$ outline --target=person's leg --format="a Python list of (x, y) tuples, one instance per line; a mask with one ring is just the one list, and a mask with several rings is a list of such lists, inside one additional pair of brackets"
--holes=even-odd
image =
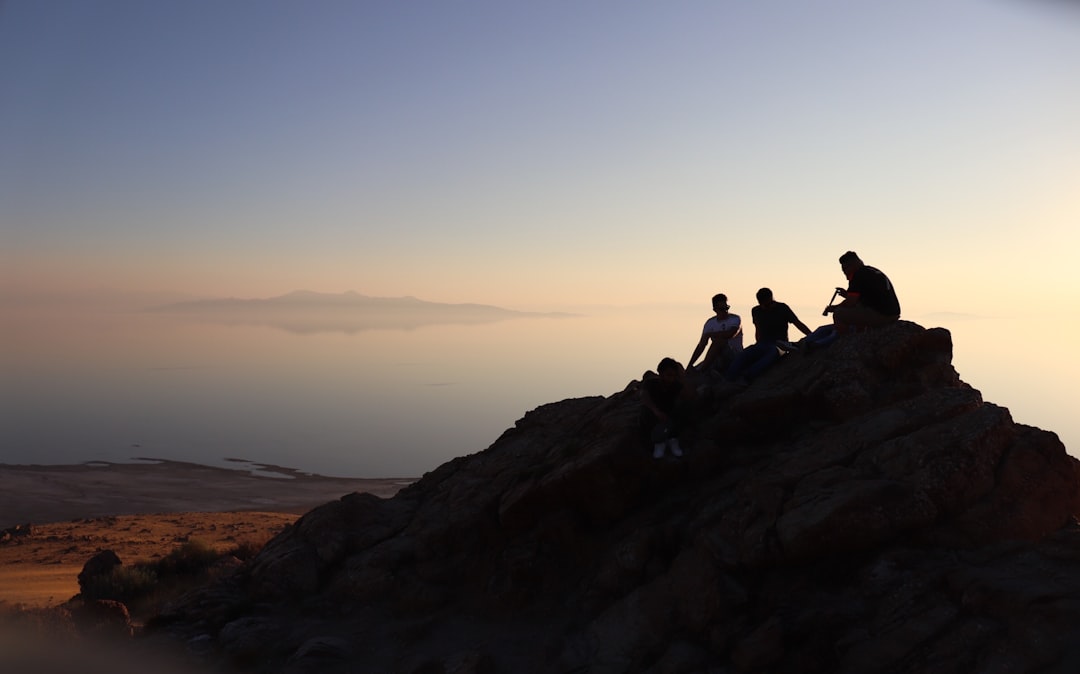
[(660, 422), (654, 425), (650, 434), (650, 438), (653, 444), (653, 459), (663, 458), (668, 441), (671, 436), (670, 429), (670, 424), (667, 422)]
[(674, 457), (683, 457), (683, 449), (680, 443), (679, 437), (682, 431), (690, 422), (692, 418), (692, 406), (689, 401), (684, 400), (677, 403), (671, 415), (671, 418), (667, 428), (668, 438), (665, 445)]
[(745, 373), (746, 380), (752, 381), (767, 369), (773, 365), (780, 357), (780, 350), (776, 347), (772, 345), (767, 345), (768, 349), (762, 349), (761, 354), (755, 361), (752, 366), (747, 369)]
[(838, 336), (835, 325), (829, 324), (818, 327), (800, 342), (803, 353), (807, 354), (817, 349), (831, 344)]
[(730, 365), (725, 371), (725, 378), (732, 381), (738, 378), (752, 363), (755, 356), (754, 347), (757, 345), (751, 345), (734, 357)]
[(726, 378), (730, 381), (735, 381), (741, 376), (745, 376), (748, 380), (753, 378), (747, 373), (754, 368), (759, 360), (768, 356), (770, 351), (776, 350), (771, 344), (758, 342), (747, 347), (735, 356), (731, 365), (726, 372)]
[(831, 324), (827, 324), (817, 328), (802, 340), (802, 344), (822, 345), (830, 342), (835, 338), (836, 330), (835, 325)]
[(886, 316), (870, 308), (857, 304), (850, 306), (837, 306), (833, 311), (834, 322), (841, 332), (855, 330), (862, 328), (873, 328), (882, 327), (898, 320), (897, 316)]
[(708, 372), (713, 369), (722, 374), (729, 365), (733, 355), (730, 347), (726, 341), (722, 342), (717, 340), (713, 340), (702, 362), (701, 367), (702, 372)]
[(827, 346), (834, 342), (839, 337), (839, 333), (835, 328), (835, 326), (826, 326), (830, 329), (824, 331), (816, 343), (820, 346)]

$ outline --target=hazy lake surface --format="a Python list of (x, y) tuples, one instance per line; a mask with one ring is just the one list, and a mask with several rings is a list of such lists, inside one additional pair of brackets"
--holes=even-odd
[[(455, 457), (484, 449), (527, 411), (539, 405), (571, 397), (613, 394), (668, 354), (685, 363), (708, 311), (683, 307), (601, 311), (575, 317), (531, 317), (465, 325), (437, 324), (371, 328), (326, 319), (308, 324), (234, 321), (228, 324), (160, 314), (21, 311), (3, 318), (0, 462), (57, 464), (150, 457), (236, 467), (231, 458), (290, 467), (326, 475), (362, 477), (416, 477)], [(1055, 431), (1070, 449), (1080, 448), (1080, 421), (1076, 417), (1072, 387), (1079, 373), (1075, 360), (1053, 350), (1015, 352), (1015, 342), (1001, 339), (1006, 323), (995, 319), (941, 321), (915, 316), (920, 325), (948, 327), (954, 334), (955, 364), (963, 379), (982, 391), (985, 399), (1011, 409), (1015, 420)], [(821, 322), (819, 309), (794, 307), (812, 328)]]

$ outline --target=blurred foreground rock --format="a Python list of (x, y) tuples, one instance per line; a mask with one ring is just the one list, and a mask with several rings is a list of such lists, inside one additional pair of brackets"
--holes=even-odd
[(879, 332), (846, 337), (820, 353), (788, 355), (753, 385), (725, 398), (702, 400), (698, 425), (685, 435), (686, 458), (653, 461), (636, 438), (637, 381), (618, 394), (547, 404), (527, 414), (485, 451), (447, 463), (390, 499), (355, 493), (309, 512), (231, 578), (186, 596), (153, 621), (155, 631), (181, 640), (211, 663), (255, 672), (728, 672), (854, 673), (1080, 672), (1080, 532), (1072, 518), (1080, 509), (1080, 467), (1052, 433), (1016, 424), (1005, 409), (986, 402), (956, 375), (949, 332), (902, 322)]

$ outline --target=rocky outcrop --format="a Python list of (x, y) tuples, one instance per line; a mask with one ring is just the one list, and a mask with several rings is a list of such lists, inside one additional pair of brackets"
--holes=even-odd
[(33, 536), (34, 534), (34, 529), (32, 524), (26, 523), (7, 528), (0, 531), (0, 544), (4, 544), (16, 542), (20, 542)]
[(77, 578), (81, 593), (86, 593), (89, 586), (97, 580), (110, 575), (116, 569), (122, 566), (122, 562), (117, 554), (113, 550), (107, 549), (96, 554), (85, 563)]
[(157, 630), (185, 640), (210, 659), (251, 671), (510, 672), (1080, 672), (1080, 532), (1072, 518), (1080, 509), (1080, 467), (1052, 433), (1021, 425), (960, 380), (952, 365), (950, 333), (902, 322), (881, 331), (845, 337), (824, 351), (787, 356), (744, 391), (700, 400), (696, 425), (684, 435), (685, 458), (654, 461), (637, 437), (638, 381), (613, 396), (566, 400), (532, 410), (485, 451), (450, 461), (388, 500), (355, 493), (311, 511), (273, 541), (242, 571), (169, 607), (155, 622)]

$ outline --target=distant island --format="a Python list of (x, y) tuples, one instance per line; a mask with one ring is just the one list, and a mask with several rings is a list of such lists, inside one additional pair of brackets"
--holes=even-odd
[(474, 303), (439, 303), (422, 300), (412, 296), (394, 297), (374, 297), (351, 291), (340, 293), (327, 293), (299, 290), (284, 295), (267, 298), (225, 298), (178, 302), (147, 308), (147, 312), (183, 315), (215, 323), (267, 325), (299, 334), (322, 332), (342, 332), (349, 333), (379, 329), (410, 329), (439, 324), (479, 324), (523, 318), (567, 318), (575, 314), (527, 312)]

